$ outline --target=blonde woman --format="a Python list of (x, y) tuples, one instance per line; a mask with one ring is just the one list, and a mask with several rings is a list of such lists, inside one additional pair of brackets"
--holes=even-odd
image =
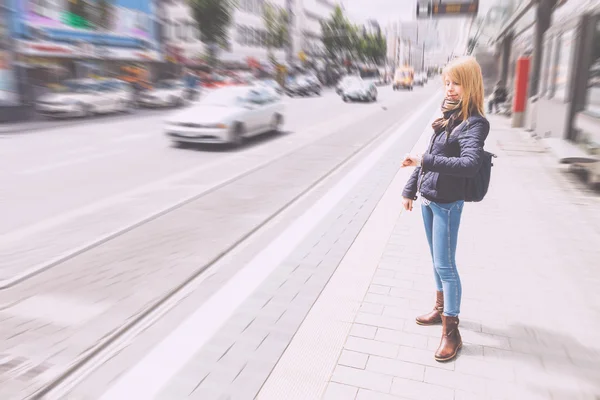
[(466, 179), (475, 175), (482, 165), (484, 142), (489, 132), (489, 123), (484, 116), (484, 90), (481, 69), (474, 57), (464, 57), (453, 60), (444, 70), (442, 76), (445, 87), (445, 98), (442, 104), (442, 116), (433, 122), (433, 134), (427, 152), (422, 155), (407, 155), (401, 166), (406, 167), (416, 167), (403, 191), (403, 207), (410, 212), (413, 207), (413, 202), (420, 194), (422, 212), (426, 234), (433, 260), (434, 278), (437, 292), (435, 307), (430, 313), (417, 317), (416, 322), (421, 325), (432, 325), (442, 323), (442, 336), (440, 344), (435, 354), (435, 359), (439, 361), (448, 361), (453, 359), (463, 344), (458, 330), (462, 288), (455, 260), (459, 228), (465, 197)]

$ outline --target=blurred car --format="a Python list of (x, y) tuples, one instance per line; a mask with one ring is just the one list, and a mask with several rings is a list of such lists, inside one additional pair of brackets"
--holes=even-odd
[(368, 82), (360, 80), (353, 81), (344, 88), (341, 94), (341, 96), (344, 102), (355, 101), (361, 101), (376, 102), (378, 93), (376, 86), (374, 82)]
[(336, 87), (336, 94), (341, 95), (344, 89), (355, 81), (361, 81), (361, 78), (358, 76), (345, 76), (338, 84)]
[(320, 96), (322, 90), (320, 82), (314, 77), (301, 75), (295, 78), (292, 78), (287, 81), (285, 87), (285, 92), (291, 97), (298, 95), (299, 96), (307, 96), (313, 94)]
[(229, 143), (240, 146), (246, 138), (269, 131), (280, 131), (284, 121), (284, 104), (278, 94), (272, 89), (260, 86), (240, 86), (216, 89), (208, 94), (197, 103), (186, 109), (175, 114), (166, 121), (165, 132), (171, 140), (179, 144), (190, 143), (209, 143), (224, 144)]
[(40, 114), (51, 117), (83, 117), (98, 114), (117, 112), (126, 112), (130, 111), (134, 101), (134, 95), (133, 90), (129, 84), (117, 79), (96, 80), (92, 79), (74, 79), (65, 81), (55, 92), (40, 96), (36, 102), (36, 109)]
[(280, 95), (284, 94), (284, 90), (281, 86), (276, 80), (272, 79), (262, 79), (256, 81), (256, 84), (262, 86), (270, 88), (274, 90)]
[(394, 76), (393, 87), (393, 91), (399, 90), (401, 88), (405, 88), (409, 90), (413, 90), (414, 82), (414, 70), (410, 67), (400, 67), (396, 69)]
[(416, 73), (414, 77), (414, 85), (417, 86), (423, 86), (425, 82), (424, 81), (424, 77), (422, 73)]
[(186, 88), (183, 81), (171, 79), (173, 80), (164, 80), (157, 82), (153, 89), (142, 92), (139, 97), (138, 101), (140, 105), (148, 107), (154, 107), (169, 106), (173, 107), (185, 105), (186, 92)]

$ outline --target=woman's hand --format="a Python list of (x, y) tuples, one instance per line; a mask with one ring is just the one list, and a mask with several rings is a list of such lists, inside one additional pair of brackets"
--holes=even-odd
[(413, 200), (408, 198), (403, 197), (402, 199), (402, 203), (406, 211), (412, 211), (413, 207)]
[(402, 163), (402, 167), (420, 167), (422, 162), (422, 156), (420, 155), (415, 155), (407, 154), (404, 159)]

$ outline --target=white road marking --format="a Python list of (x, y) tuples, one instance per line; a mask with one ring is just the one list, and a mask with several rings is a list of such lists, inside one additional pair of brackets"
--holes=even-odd
[[(396, 142), (402, 135), (393, 134), (375, 149), (317, 202), (295, 221), (279, 236), (257, 255), (228, 282), (141, 360), (104, 393), (100, 400), (129, 400), (135, 398), (150, 400), (154, 398), (173, 377), (207, 342), (230, 317), (240, 304), (258, 287), (304, 238), (375, 165)], [(417, 119), (421, 117), (438, 98), (434, 96), (398, 128), (397, 132), (406, 131)]]

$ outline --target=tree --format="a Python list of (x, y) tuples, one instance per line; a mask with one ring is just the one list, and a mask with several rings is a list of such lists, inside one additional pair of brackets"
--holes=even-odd
[(387, 46), (386, 39), (378, 32), (374, 34), (368, 34), (365, 29), (355, 44), (355, 49), (354, 51), (357, 59), (364, 62), (371, 62), (378, 65), (383, 64), (385, 61), (387, 53)]
[(341, 7), (337, 6), (332, 13), (331, 17), (327, 20), (321, 21), (322, 35), (322, 39), (323, 45), (330, 58), (334, 60), (341, 60), (353, 56), (357, 47), (359, 40), (358, 29), (350, 23), (348, 19), (345, 15)]
[(217, 59), (217, 49), (220, 47), (226, 47), (229, 38), (228, 31), (233, 19), (233, 15), (236, 4), (235, 0), (189, 0), (190, 7), (192, 8), (193, 15), (199, 29), (202, 41), (207, 45), (209, 58), (213, 65)]
[(288, 45), (288, 14), (283, 8), (276, 7), (269, 3), (265, 3), (263, 7), (263, 20), (266, 30), (266, 43), (269, 61), (273, 64), (277, 63), (272, 49), (280, 49)]

